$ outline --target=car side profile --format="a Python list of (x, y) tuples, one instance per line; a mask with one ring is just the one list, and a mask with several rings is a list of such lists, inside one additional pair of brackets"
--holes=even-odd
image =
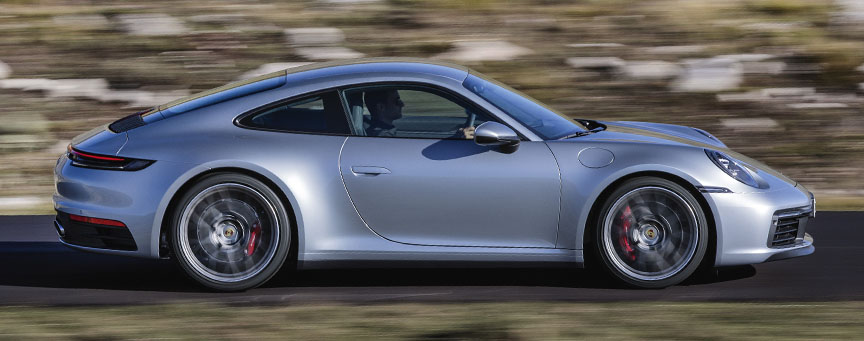
[(56, 164), (55, 225), (62, 243), (80, 250), (148, 258), (172, 258), (195, 280), (213, 290), (242, 291), (263, 284), (289, 261), (300, 269), (363, 265), (468, 263), (522, 266), (548, 264), (597, 267), (628, 286), (658, 289), (679, 283), (701, 268), (759, 263), (813, 253), (813, 239), (804, 232), (808, 219), (815, 214), (814, 197), (803, 186), (757, 161), (733, 151), (711, 134), (697, 128), (642, 122), (607, 122), (569, 118), (510, 88), (462, 66), (417, 59), (368, 59), (316, 64), (281, 71), (234, 83), (131, 115), (76, 137)]

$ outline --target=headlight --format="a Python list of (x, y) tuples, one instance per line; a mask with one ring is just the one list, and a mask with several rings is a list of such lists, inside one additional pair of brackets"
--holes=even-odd
[(718, 151), (710, 150), (706, 149), (705, 151), (709, 158), (722, 170), (738, 181), (755, 188), (762, 188), (750, 170), (744, 166), (744, 163)]

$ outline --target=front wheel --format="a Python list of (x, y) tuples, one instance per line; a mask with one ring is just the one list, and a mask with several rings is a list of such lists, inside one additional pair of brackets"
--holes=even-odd
[(613, 191), (602, 207), (594, 235), (595, 249), (607, 272), (627, 285), (644, 288), (661, 288), (679, 283), (693, 274), (699, 266), (708, 247), (708, 226), (706, 217), (695, 197), (683, 187), (665, 179), (646, 177), (629, 180)]
[(210, 288), (223, 291), (236, 291), (249, 289), (261, 285), (277, 273), (288, 255), (291, 235), (290, 221), (285, 208), (278, 196), (265, 184), (254, 178), (239, 174), (223, 173), (205, 177), (190, 188), (179, 201), (172, 220), (171, 241), (172, 249), (178, 263), (190, 277)]

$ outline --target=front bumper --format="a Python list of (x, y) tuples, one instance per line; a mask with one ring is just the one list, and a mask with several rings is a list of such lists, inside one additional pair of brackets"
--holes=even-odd
[(813, 239), (805, 231), (809, 218), (815, 214), (815, 207), (812, 195), (801, 186), (784, 186), (784, 188), (766, 192), (746, 193), (710, 193), (705, 195), (713, 204), (717, 229), (717, 243), (716, 266), (729, 266), (759, 263), (808, 255), (814, 253)]

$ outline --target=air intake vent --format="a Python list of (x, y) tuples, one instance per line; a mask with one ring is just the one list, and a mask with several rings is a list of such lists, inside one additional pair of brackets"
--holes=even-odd
[[(141, 115), (142, 112), (139, 112), (120, 119), (110, 124), (108, 127), (112, 132), (117, 133), (123, 132), (142, 126), (146, 124), (143, 119)], [(148, 110), (143, 112), (150, 111)]]
[(769, 246), (775, 248), (781, 248), (795, 245), (797, 241), (803, 237), (808, 218), (811, 211), (810, 210), (796, 210), (780, 212), (775, 213), (774, 223), (773, 221), (772, 231), (769, 242)]

